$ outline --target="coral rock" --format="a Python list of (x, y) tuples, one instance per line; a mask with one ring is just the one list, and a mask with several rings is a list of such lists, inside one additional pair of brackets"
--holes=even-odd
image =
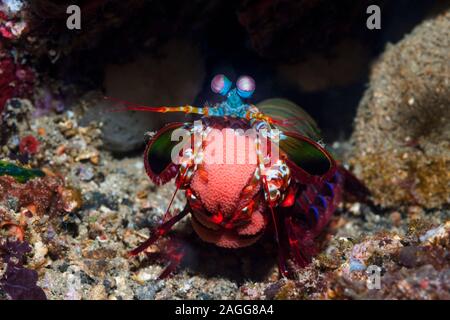
[(359, 106), (353, 140), (356, 146), (353, 157), (356, 172), (373, 192), (376, 202), (384, 206), (392, 206), (402, 204), (418, 204), (424, 207), (439, 207), (449, 202), (450, 198), (450, 106), (449, 66), (450, 28), (450, 9), (445, 12), (426, 20), (396, 45), (388, 46), (385, 52), (373, 68), (371, 76), (370, 86)]
[[(112, 98), (121, 99), (143, 105), (157, 106), (162, 105), (183, 105), (187, 103), (193, 103), (196, 96), (200, 90), (205, 76), (204, 65), (198, 48), (189, 42), (177, 40), (173, 41), (162, 47), (160, 53), (163, 58), (156, 58), (145, 55), (130, 63), (121, 65), (110, 65), (106, 68), (105, 83), (106, 95)], [(179, 116), (169, 115), (160, 116), (154, 113), (118, 112), (106, 112), (112, 109), (119, 109), (124, 106), (120, 104), (114, 106), (110, 103), (99, 103), (96, 107), (90, 110), (83, 121), (87, 122), (100, 118), (104, 125), (102, 129), (105, 148), (115, 152), (128, 152), (139, 148), (144, 143), (144, 135), (146, 131), (159, 129), (163, 124), (176, 119), (183, 121), (185, 119), (184, 115)]]
[(5, 58), (0, 60), (0, 113), (2, 112), (5, 105), (8, 100), (14, 97), (26, 96), (31, 92), (33, 83), (35, 78), (34, 74), (31, 69), (25, 66), (16, 64), (15, 63), (12, 58)]
[(253, 47), (263, 58), (279, 59), (289, 61), (295, 61), (311, 52), (326, 51), (344, 38), (353, 35), (361, 38), (361, 25), (364, 25), (366, 17), (360, 13), (365, 11), (370, 2), (366, 0), (356, 2), (347, 0), (335, 2), (312, 0), (289, 0), (275, 1), (258, 0), (254, 1), (242, 1), (239, 8), (238, 17), (240, 22), (246, 30), (250, 38)]

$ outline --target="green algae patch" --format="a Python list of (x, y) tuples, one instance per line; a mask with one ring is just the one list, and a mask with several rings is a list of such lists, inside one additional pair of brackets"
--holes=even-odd
[(20, 183), (24, 183), (34, 178), (40, 177), (44, 177), (45, 173), (38, 169), (30, 169), (19, 166), (12, 163), (0, 160), (0, 176), (9, 176), (13, 177), (16, 181)]

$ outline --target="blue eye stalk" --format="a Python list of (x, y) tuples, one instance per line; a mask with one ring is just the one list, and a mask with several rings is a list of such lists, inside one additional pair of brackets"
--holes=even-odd
[(222, 74), (218, 74), (212, 79), (211, 84), (211, 88), (213, 92), (225, 96), (229, 91), (231, 89), (232, 83), (226, 76)]
[(111, 99), (126, 105), (125, 109), (117, 109), (113, 111), (131, 110), (135, 111), (156, 112), (166, 113), (167, 112), (182, 112), (186, 114), (196, 114), (205, 116), (228, 117), (240, 118), (249, 120), (251, 124), (258, 123), (259, 128), (263, 127), (267, 127), (273, 124), (283, 125), (288, 122), (275, 119), (259, 111), (257, 107), (245, 101), (252, 96), (255, 90), (255, 80), (249, 76), (242, 76), (237, 79), (235, 88), (232, 87), (232, 83), (224, 74), (219, 74), (214, 77), (211, 82), (211, 87), (212, 91), (221, 95), (227, 99), (211, 107), (206, 106), (201, 108), (189, 105), (179, 106), (165, 106), (153, 107), (134, 104), (116, 99)]
[(254, 79), (249, 76), (240, 76), (236, 82), (236, 88), (232, 88), (232, 83), (224, 74), (219, 74), (214, 77), (211, 82), (211, 87), (212, 91), (226, 97), (226, 100), (220, 103), (219, 106), (209, 115), (218, 116), (224, 116), (245, 117), (246, 114), (250, 106), (242, 100), (247, 99), (253, 95), (256, 86)]

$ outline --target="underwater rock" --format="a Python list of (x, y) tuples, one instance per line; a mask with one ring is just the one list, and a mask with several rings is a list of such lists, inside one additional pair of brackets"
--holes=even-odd
[(14, 97), (23, 97), (29, 95), (32, 91), (35, 78), (34, 72), (28, 67), (17, 63), (10, 56), (2, 57), (1, 52), (0, 53), (0, 75), (1, 73), (0, 82), (0, 114), (1, 114), (8, 100)]
[(427, 300), (431, 299), (442, 300), (446, 300), (450, 299), (450, 270), (448, 267), (441, 270), (437, 270), (431, 265), (428, 264), (413, 270), (400, 270), (394, 273), (387, 273), (383, 278), (383, 285), (382, 290), (376, 290), (374, 298), (377, 299), (398, 299)]
[(304, 92), (315, 92), (325, 90), (334, 87), (343, 87), (353, 84), (361, 79), (367, 71), (367, 66), (370, 58), (368, 50), (361, 42), (349, 40), (344, 40), (329, 50), (331, 53), (321, 54), (308, 54), (303, 61), (291, 63), (282, 63), (277, 66), (277, 74), (282, 81), (299, 89)]
[[(122, 99), (136, 104), (152, 106), (169, 105), (184, 105), (192, 103), (200, 90), (205, 76), (204, 66), (198, 48), (185, 41), (175, 40), (163, 46), (157, 56), (142, 56), (135, 61), (124, 65), (107, 65), (104, 84), (107, 96), (113, 99)], [(113, 109), (119, 109), (125, 107), (122, 103), (116, 104), (111, 101), (102, 101), (96, 106), (90, 109), (82, 122), (88, 122), (92, 120), (98, 120), (103, 122), (103, 137), (104, 147), (108, 150), (121, 153), (134, 150), (143, 145), (145, 132), (152, 130), (157, 130), (165, 124), (175, 120), (184, 121), (185, 115), (179, 115), (159, 114), (140, 112), (107, 112)]]
[[(359, 27), (366, 25), (366, 15), (361, 14), (373, 1), (364, 0), (357, 3), (348, 0), (335, 2), (312, 0), (289, 0), (275, 1), (259, 0), (255, 1), (242, 1), (238, 13), (239, 22), (243, 25), (249, 35), (252, 46), (259, 55), (265, 58), (275, 59), (283, 61), (297, 61), (306, 55), (315, 52), (326, 52), (336, 44), (347, 38), (357, 38), (367, 40), (371, 35), (367, 33), (367, 29)], [(377, 1), (379, 5), (385, 1)]]
[(20, 38), (22, 34), (27, 28), (27, 23), (22, 18), (21, 12), (23, 5), (22, 1), (18, 0), (16, 1), (6, 0), (0, 2), (0, 39), (3, 38), (9, 40), (16, 40)]
[(439, 207), (450, 202), (450, 86), (449, 82), (450, 70), (449, 59), (450, 37), (450, 8), (434, 17), (428, 18), (397, 44), (388, 46), (378, 62), (374, 66), (371, 74), (370, 85), (361, 102), (357, 114), (355, 131), (352, 137), (355, 147), (351, 162), (354, 166), (356, 174), (364, 181), (372, 192), (377, 203), (384, 206), (393, 206), (403, 204), (418, 204), (426, 208)]
[(24, 266), (24, 256), (31, 251), (30, 245), (26, 242), (13, 241), (2, 239), (0, 239), (0, 262), (2, 262), (7, 266), (4, 274), (0, 276), (0, 289), (3, 289), (12, 300), (46, 300), (46, 293), (37, 285), (38, 273), (34, 270), (29, 269)]
[[(82, 13), (82, 31), (70, 30), (66, 27), (67, 7), (75, 2), (68, 0), (34, 0), (28, 2), (25, 8), (30, 34), (35, 38), (34, 42), (29, 44), (28, 49), (34, 56), (39, 57), (47, 56), (51, 61), (63, 64), (72, 61), (78, 62), (81, 57), (89, 50), (100, 50), (98, 59), (88, 54), (86, 62), (91, 63), (95, 60), (103, 65), (115, 53), (122, 57), (128, 53), (132, 54), (147, 49), (158, 49), (166, 40), (188, 32), (193, 33), (203, 28), (219, 14), (222, 8), (228, 6), (223, 1), (211, 0), (177, 1), (173, 2), (162, 0), (147, 1), (143, 0), (114, 1), (106, 0), (81, 0), (76, 2)], [(84, 68), (77, 63), (76, 68)]]
[(84, 0), (76, 2), (82, 13), (82, 32), (77, 32), (73, 30), (69, 30), (66, 25), (66, 20), (68, 16), (67, 9), (74, 2), (66, 0), (59, 1), (49, 0), (36, 0), (32, 1), (28, 1), (27, 6), (23, 9), (26, 20), (29, 26), (29, 34), (36, 40), (28, 44), (28, 49), (35, 57), (47, 56), (53, 62), (58, 61), (61, 56), (73, 54), (76, 51), (89, 49), (97, 43), (105, 34), (115, 29), (120, 29), (126, 20), (141, 9), (144, 3), (142, 0), (132, 0), (125, 2), (119, 2), (103, 0), (93, 1)]
[[(72, 212), (81, 207), (82, 203), (81, 197), (78, 191), (72, 188), (64, 186), (64, 182), (61, 177), (53, 176), (45, 176), (41, 178), (37, 178), (30, 180), (20, 180), (27, 182), (23, 183), (17, 181), (10, 175), (0, 176), (0, 204), (9, 207), (9, 203), (15, 203), (15, 210), (26, 208), (33, 215), (41, 216), (45, 214), (51, 217), (61, 216), (70, 212)], [(26, 172), (29, 174), (38, 175), (39, 171), (35, 173)], [(24, 173), (21, 173), (17, 176), (22, 177)]]

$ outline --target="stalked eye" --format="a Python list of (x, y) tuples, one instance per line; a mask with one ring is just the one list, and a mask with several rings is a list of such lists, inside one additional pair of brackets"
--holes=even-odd
[(218, 74), (212, 79), (211, 84), (211, 88), (214, 93), (217, 93), (222, 95), (226, 95), (230, 89), (232, 84), (230, 80), (224, 75), (222, 74)]
[(243, 76), (239, 77), (236, 83), (237, 91), (238, 89), (238, 94), (243, 98), (250, 98), (255, 90), (256, 84), (255, 86), (255, 81), (252, 77), (248, 76)]

